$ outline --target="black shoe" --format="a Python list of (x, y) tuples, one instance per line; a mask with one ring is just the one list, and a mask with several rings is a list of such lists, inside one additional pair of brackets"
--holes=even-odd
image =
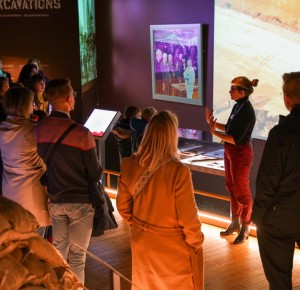
[(231, 223), (225, 231), (221, 231), (220, 234), (221, 236), (225, 236), (233, 234), (235, 232), (239, 232), (241, 228), (240, 220), (238, 219), (233, 219), (231, 222)]
[(248, 240), (250, 230), (249, 227), (250, 226), (242, 226), (241, 230), (240, 230), (239, 234), (236, 239), (235, 239), (233, 243), (235, 244), (239, 244), (244, 243), (247, 238)]

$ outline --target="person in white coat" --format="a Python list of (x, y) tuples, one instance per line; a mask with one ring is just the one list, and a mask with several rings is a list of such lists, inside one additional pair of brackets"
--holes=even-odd
[(193, 95), (194, 86), (195, 82), (195, 73), (194, 69), (192, 65), (192, 62), (189, 58), (187, 62), (187, 67), (183, 73), (186, 87), (186, 94), (188, 99), (192, 99)]

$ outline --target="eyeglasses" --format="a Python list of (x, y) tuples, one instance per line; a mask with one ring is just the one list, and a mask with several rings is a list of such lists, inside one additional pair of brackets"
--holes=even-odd
[(230, 91), (240, 90), (236, 87), (232, 86), (231, 86), (230, 89)]
[(73, 97), (76, 98), (77, 94), (77, 92), (75, 91), (73, 91)]

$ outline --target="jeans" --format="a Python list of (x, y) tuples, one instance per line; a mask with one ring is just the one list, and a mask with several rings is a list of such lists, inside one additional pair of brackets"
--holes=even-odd
[(86, 253), (79, 249), (72, 244), (76, 243), (84, 249), (88, 248), (91, 236), (93, 223), (94, 214), (95, 212), (91, 204), (77, 203), (69, 203), (55, 204), (51, 203), (51, 210), (53, 233), (53, 244), (69, 264), (72, 271), (76, 274), (80, 281), (84, 284), (84, 272), (86, 257)]

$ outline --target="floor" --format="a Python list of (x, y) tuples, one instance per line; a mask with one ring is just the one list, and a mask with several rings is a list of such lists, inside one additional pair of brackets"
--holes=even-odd
[[(259, 290), (268, 289), (268, 285), (265, 278), (262, 268), (258, 250), (257, 241), (255, 237), (249, 237), (248, 241), (243, 244), (233, 246), (232, 242), (235, 236), (221, 238), (219, 234), (220, 228), (206, 224), (203, 224), (202, 230), (205, 236), (204, 249), (205, 289), (206, 290), (240, 290), (244, 289), (251, 290)], [(117, 212), (114, 212), (119, 225), (116, 230), (107, 231), (104, 235), (96, 238), (92, 238), (89, 249), (90, 252), (110, 265), (130, 280), (131, 274), (130, 230), (124, 222)], [(110, 275), (107, 269), (88, 255), (86, 267), (86, 285), (89, 290), (110, 290)], [(294, 289), (300, 289), (300, 251), (296, 249), (294, 261), (294, 266), (293, 281)], [(121, 285), (121, 290), (127, 290), (131, 289), (130, 283), (122, 280)]]

